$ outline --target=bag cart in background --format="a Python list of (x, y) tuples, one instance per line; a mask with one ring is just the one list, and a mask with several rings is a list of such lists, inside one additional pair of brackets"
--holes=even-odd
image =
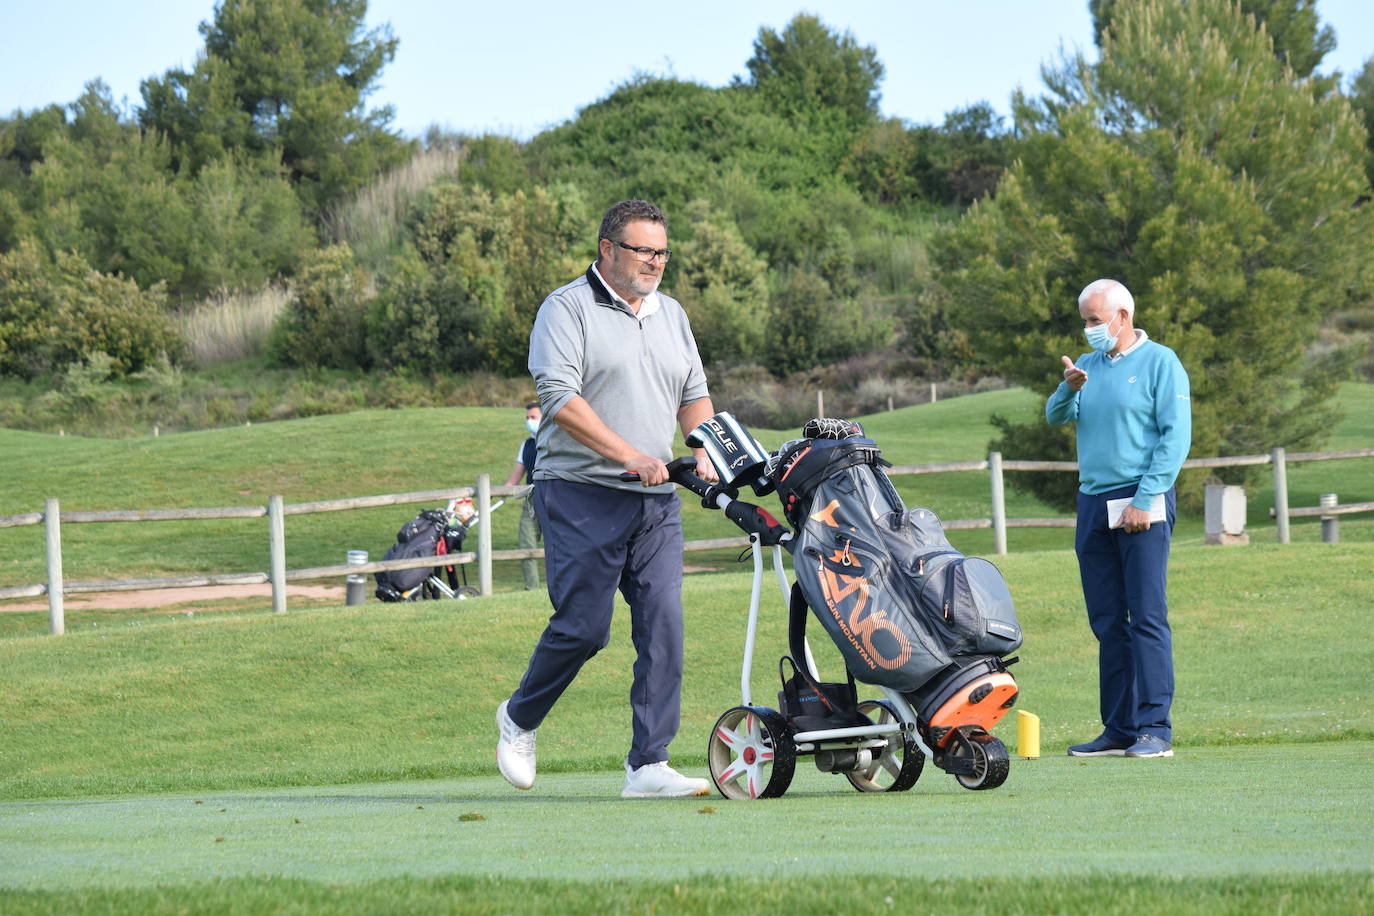
[[(449, 501), (445, 508), (423, 510), (398, 531), (395, 544), (385, 553), (384, 560), (447, 555), (461, 552), (466, 535), (481, 520), (470, 498), (463, 497)], [(442, 567), (425, 567), (376, 573), (376, 597), (385, 602), (428, 600), (444, 598), (461, 600), (477, 596), (479, 590), (467, 584), (466, 567), (463, 563)], [(505, 502), (503, 498), (491, 506), (493, 512)], [(454, 566), (462, 566), (461, 574)]]
[[(782, 796), (792, 781), (797, 757), (810, 755), (821, 771), (843, 774), (858, 791), (906, 791), (916, 783), (927, 759), (969, 789), (991, 789), (1004, 783), (1010, 766), (1006, 747), (988, 732), (1014, 704), (1018, 689), (1001, 656), (1020, 645), (1020, 630), (1001, 576), (985, 561), (964, 557), (945, 540), (930, 510), (906, 510), (881, 469), (876, 446), (848, 421), (811, 421), (802, 440), (794, 440), (770, 457), (729, 414), (718, 414), (692, 432), (687, 444), (704, 448), (721, 474), (721, 484), (709, 485), (695, 474), (695, 459), (679, 458), (667, 466), (673, 481), (703, 498), (703, 506), (720, 509), (749, 536), (754, 568), (741, 681), (742, 703), (720, 715), (708, 741), (708, 762), (713, 781), (724, 796), (739, 799)], [(789, 614), (789, 652), (779, 660), (778, 709), (753, 703), (750, 684), (765, 548), (771, 548), (773, 570)], [(825, 625), (846, 661), (846, 682), (821, 682), (804, 631), (809, 610)], [(761, 508), (738, 499), (738, 486), (750, 485), (759, 496), (777, 489), (794, 533)], [(856, 679), (879, 688), (883, 698), (859, 700)], [(789, 585), (782, 557), (784, 546), (792, 554), (798, 582)], [(891, 547), (878, 529), (886, 526), (896, 540)]]

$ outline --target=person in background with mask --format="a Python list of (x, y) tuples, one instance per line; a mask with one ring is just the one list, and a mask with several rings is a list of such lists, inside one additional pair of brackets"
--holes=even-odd
[(1046, 403), (1046, 418), (1054, 426), (1075, 422), (1080, 482), (1075, 543), (1089, 623), (1099, 643), (1100, 716), (1105, 729), (1096, 739), (1067, 748), (1072, 756), (1169, 757), (1173, 755), (1170, 710), (1174, 687), (1171, 632), (1167, 618), (1166, 578), (1176, 501), (1174, 483), (1192, 442), (1189, 376), (1173, 350), (1149, 339), (1144, 330), (1133, 327), (1134, 301), (1126, 287), (1114, 279), (1098, 279), (1084, 288), (1077, 301), (1090, 351), (1074, 362), (1062, 355), (1063, 380)]
[[(505, 482), (506, 487), (520, 484), (523, 475), (525, 485), (532, 485), (536, 458), (536, 435), (541, 417), (541, 408), (538, 400), (525, 404), (524, 427), (529, 435), (517, 453), (513, 469)], [(518, 529), (518, 545), (520, 549), (533, 549), (542, 546), (542, 535), (534, 505), (532, 489), (526, 491)], [(539, 559), (528, 558), (521, 561), (525, 590), (535, 590), (540, 588), (538, 569)]]

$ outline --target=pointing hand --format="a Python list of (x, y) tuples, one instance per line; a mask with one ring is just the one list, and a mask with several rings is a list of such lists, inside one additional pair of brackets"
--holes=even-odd
[(1063, 376), (1070, 389), (1076, 391), (1081, 390), (1089, 377), (1084, 370), (1077, 368), (1068, 356), (1060, 356), (1065, 367), (1063, 372)]

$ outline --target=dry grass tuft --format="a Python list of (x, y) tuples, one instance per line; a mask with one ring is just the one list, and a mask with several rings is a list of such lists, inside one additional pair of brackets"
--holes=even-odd
[(208, 298), (190, 310), (177, 316), (176, 325), (192, 361), (196, 366), (204, 367), (263, 354), (273, 326), (286, 307), (291, 294), (285, 285), (272, 284), (256, 292), (224, 292)]

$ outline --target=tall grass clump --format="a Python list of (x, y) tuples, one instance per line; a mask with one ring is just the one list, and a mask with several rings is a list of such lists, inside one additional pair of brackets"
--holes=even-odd
[(443, 177), (457, 172), (462, 155), (461, 149), (444, 146), (418, 150), (408, 162), (386, 174), (359, 191), (330, 214), (327, 221), (334, 242), (348, 242), (361, 265), (374, 272), (380, 271), (391, 257), (400, 253), (404, 234), (404, 218), (411, 203), (422, 191)]
[(289, 289), (281, 284), (270, 284), (257, 292), (222, 292), (205, 300), (189, 311), (177, 317), (176, 326), (192, 363), (201, 368), (263, 355), (270, 332), (289, 301)]

